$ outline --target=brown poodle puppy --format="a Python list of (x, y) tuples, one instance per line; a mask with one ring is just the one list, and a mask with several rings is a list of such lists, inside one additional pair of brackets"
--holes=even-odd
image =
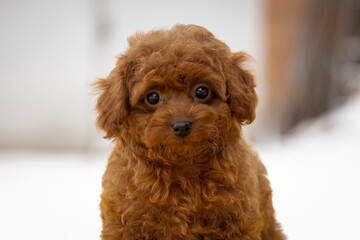
[(100, 93), (96, 106), (98, 113), (97, 126), (106, 132), (106, 138), (113, 139), (115, 147), (108, 161), (107, 169), (103, 178), (103, 192), (101, 196), (101, 216), (103, 221), (102, 240), (202, 240), (269, 239), (276, 240), (285, 239), (275, 218), (272, 203), (272, 191), (263, 165), (242, 135), (242, 125), (251, 123), (254, 119), (257, 100), (253, 75), (242, 67), (249, 57), (242, 52), (232, 53), (227, 45), (217, 39), (205, 28), (193, 25), (176, 25), (173, 29), (138, 33), (128, 39), (129, 48), (118, 60), (115, 68), (106, 79), (101, 79), (95, 84)]

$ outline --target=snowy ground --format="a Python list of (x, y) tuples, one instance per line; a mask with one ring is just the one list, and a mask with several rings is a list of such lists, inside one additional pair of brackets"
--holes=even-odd
[[(278, 218), (290, 240), (347, 239), (360, 239), (359, 226), (360, 204), (360, 162), (360, 97), (357, 97), (340, 109), (320, 119), (303, 124), (293, 135), (281, 140), (272, 139), (271, 143), (260, 144), (257, 148), (268, 170), (274, 191), (274, 202)], [(84, 239), (99, 239), (101, 224), (98, 207), (101, 177), (105, 166), (105, 154), (90, 154), (72, 153), (0, 152), (0, 239), (12, 240), (29, 239), (73, 240)]]
[(286, 234), (293, 240), (329, 239), (360, 239), (360, 234), (358, 230), (360, 226), (360, 114), (360, 95), (340, 109), (312, 122), (305, 123), (291, 136), (281, 141), (275, 141), (271, 144), (261, 147), (259, 152), (267, 168), (274, 190), (274, 201), (279, 219), (283, 225)]
[(101, 176), (104, 170), (105, 162), (102, 157), (90, 156), (82, 154), (24, 153), (1, 153), (0, 158), (0, 239), (9, 240), (35, 239), (40, 240), (61, 240), (98, 239), (101, 228), (98, 205), (101, 188)]

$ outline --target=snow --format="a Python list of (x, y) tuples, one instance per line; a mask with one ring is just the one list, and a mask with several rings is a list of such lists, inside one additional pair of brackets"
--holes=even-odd
[(291, 136), (264, 146), (259, 146), (259, 153), (268, 170), (269, 176), (274, 189), (274, 203), (277, 215), (289, 239), (315, 239), (360, 239), (360, 234), (357, 230), (360, 226), (359, 218), (360, 214), (360, 189), (359, 185), (360, 181), (360, 97), (358, 96), (340, 109), (318, 119), (303, 124)]
[(27, 239), (50, 239), (54, 240), (97, 239), (101, 230), (100, 214), (98, 204), (100, 200), (101, 184), (101, 177), (105, 167), (105, 157), (74, 153), (63, 153), (59, 154), (49, 153), (1, 153), (0, 159), (0, 239), (14, 240)]
[[(293, 134), (282, 139), (272, 139), (266, 143), (255, 144), (262, 159), (268, 170), (274, 191), (274, 203), (278, 219), (282, 224), (285, 232), (291, 240), (346, 239), (360, 239), (360, 235), (358, 231), (360, 211), (360, 187), (360, 163), (360, 95), (339, 109), (318, 119), (302, 124)], [(20, 152), (2, 151), (0, 155), (0, 239), (14, 240), (27, 239), (50, 239), (54, 240), (99, 239), (101, 228), (99, 206), (101, 187), (101, 177), (105, 168), (107, 153), (63, 153), (24, 151)]]

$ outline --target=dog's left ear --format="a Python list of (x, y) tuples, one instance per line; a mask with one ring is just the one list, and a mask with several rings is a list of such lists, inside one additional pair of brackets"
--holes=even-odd
[(252, 73), (248, 70), (244, 68), (244, 64), (248, 62), (251, 58), (249, 55), (243, 52), (237, 52), (232, 54), (231, 59), (231, 69), (229, 78), (227, 83), (228, 101), (231, 111), (239, 122), (243, 124), (249, 124), (253, 122), (256, 115), (255, 110), (257, 105), (258, 99), (255, 90), (256, 85), (254, 77)]

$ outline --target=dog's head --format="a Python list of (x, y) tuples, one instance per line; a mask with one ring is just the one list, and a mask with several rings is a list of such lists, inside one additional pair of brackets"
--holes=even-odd
[(101, 93), (96, 106), (98, 113), (97, 126), (106, 132), (106, 138), (124, 139), (130, 144), (136, 144), (148, 150), (150, 158), (185, 159), (201, 158), (217, 152), (224, 144), (237, 124), (249, 124), (254, 120), (257, 97), (254, 90), (255, 84), (252, 74), (243, 68), (243, 64), (247, 61), (248, 57), (244, 52), (231, 53), (227, 45), (217, 39), (205, 28), (193, 25), (177, 25), (169, 30), (152, 31), (146, 34), (138, 33), (128, 39), (129, 49), (119, 58), (115, 68), (106, 79), (100, 79), (96, 84)]

